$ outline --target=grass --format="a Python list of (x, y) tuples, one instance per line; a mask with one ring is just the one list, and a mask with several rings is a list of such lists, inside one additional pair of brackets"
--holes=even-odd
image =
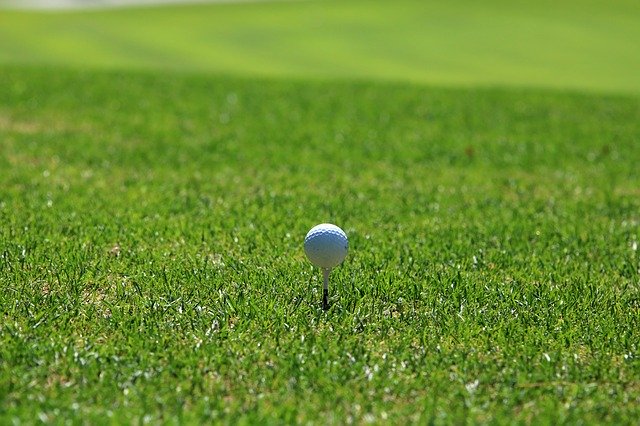
[(545, 0), (533, 2), (494, 0), (479, 2), (464, 0), (426, 2), (409, 0), (390, 2), (363, 0), (345, 2), (331, 1), (280, 2), (180, 6), (118, 10), (50, 13), (2, 11), (0, 30), (0, 63), (66, 65), (100, 68), (165, 70), (225, 73), (231, 75), (379, 79), (457, 86), (505, 86), (572, 89), (603, 93), (640, 93), (640, 57), (637, 46), (640, 35), (640, 4), (635, 0), (567, 0), (560, 2)]
[[(640, 100), (636, 97), (518, 89), (450, 89), (378, 82), (263, 80), (150, 72), (78, 70), (4, 65), (0, 70), (0, 332), (0, 423), (21, 421), (112, 423), (132, 422), (323, 423), (594, 423), (633, 424), (640, 415), (640, 339), (639, 178)], [(301, 240), (312, 225), (333, 221), (349, 233), (351, 250), (345, 263), (332, 274), (330, 312), (320, 310), (321, 274), (305, 261)]]
[[(637, 77), (640, 18), (637, 2), (566, 1), (561, 4), (502, 2), (377, 2), (363, 0), (169, 7), (85, 12), (46, 13), (2, 11), (0, 21), (0, 423), (330, 423), (634, 424), (640, 416), (640, 175), (640, 81)], [(332, 274), (330, 311), (321, 310), (321, 274), (305, 260), (301, 242), (309, 227), (326, 220), (342, 226), (351, 240), (347, 261)]]

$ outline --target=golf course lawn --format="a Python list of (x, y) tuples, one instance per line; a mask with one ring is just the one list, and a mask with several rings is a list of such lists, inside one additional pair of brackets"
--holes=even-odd
[[(217, 5), (63, 13), (0, 12), (0, 334), (0, 424), (60, 423), (389, 424), (635, 424), (640, 414), (640, 86), (626, 66), (637, 61), (624, 45), (608, 49), (606, 40), (581, 47), (567, 63), (577, 66), (594, 51), (609, 55), (608, 65), (573, 76), (571, 67), (559, 67), (556, 74), (537, 74), (529, 59), (547, 63), (542, 50), (516, 60), (507, 48), (487, 74), (476, 75), (472, 67), (488, 63), (485, 50), (461, 63), (474, 48), (442, 51), (453, 62), (441, 68), (422, 67), (417, 50), (398, 61), (397, 51), (348, 57), (343, 32), (330, 41), (331, 19), (380, 24), (384, 2), (372, 2), (356, 20), (356, 2), (273, 3), (285, 15), (260, 15), (266, 4)], [(325, 12), (315, 54), (333, 45), (344, 66), (317, 58), (285, 56), (252, 57), (247, 50), (230, 50), (219, 26), (244, 16), (268, 27), (289, 23), (307, 31), (296, 7)], [(349, 236), (348, 258), (331, 273), (330, 310), (321, 309), (322, 273), (305, 259), (302, 242), (308, 229), (321, 222), (337, 223)], [(197, 56), (205, 45), (158, 32), (153, 19), (140, 20), (141, 13), (153, 15), (188, 14), (194, 32), (220, 48), (220, 56)], [(592, 29), (611, 38), (638, 30), (622, 24), (637, 20), (630, 2), (585, 2), (584, 10), (615, 14), (621, 26)], [(481, 12), (455, 1), (463, 21)], [(364, 47), (371, 31), (351, 34)], [(587, 19), (587, 12), (566, 15), (572, 23)], [(417, 39), (430, 55), (427, 29)], [(507, 14), (513, 7), (494, 0), (490, 4)], [(51, 31), (45, 44), (39, 46), (37, 31)], [(409, 37), (396, 27), (382, 37)], [(154, 38), (164, 49), (148, 57)], [(291, 43), (303, 43), (296, 32), (285, 34)], [(130, 50), (131, 40), (140, 40), (139, 50)], [(123, 26), (114, 40), (116, 18)]]
[(76, 65), (81, 67), (215, 72), (230, 75), (250, 75), (313, 78), (379, 79), (459, 86), (503, 86), (568, 88), (591, 92), (640, 93), (640, 3), (636, 0), (541, 0), (537, 1), (407, 0), (315, 0), (311, 1), (252, 2), (55, 12), (28, 12), (0, 10), (0, 63)]
[[(1, 418), (133, 421), (140, 419), (196, 422), (207, 418), (228, 421), (366, 422), (372, 420), (435, 422), (537, 420), (629, 423), (640, 414), (638, 243), (640, 103), (637, 98), (590, 96), (537, 91), (452, 89), (375, 83), (318, 83), (123, 72), (74, 71), (4, 67), (1, 72), (0, 155), (0, 304), (3, 310), (0, 349)], [(301, 241), (309, 228), (323, 220), (340, 224), (350, 237), (350, 255), (332, 275), (330, 312), (320, 309), (321, 274), (305, 260)]]

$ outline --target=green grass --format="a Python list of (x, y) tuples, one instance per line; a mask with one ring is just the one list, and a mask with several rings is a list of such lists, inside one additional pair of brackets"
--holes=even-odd
[(487, 1), (454, 0), (416, 1), (334, 0), (329, 1), (279, 2), (184, 6), (83, 12), (45, 13), (0, 11), (0, 63), (81, 65), (94, 67), (163, 69), (271, 76), (362, 78), (419, 82), (431, 84), (571, 88), (595, 92), (640, 93), (640, 56), (637, 49), (640, 36), (640, 4), (637, 0)]
[[(634, 423), (640, 415), (640, 259), (638, 254), (640, 213), (640, 99), (537, 90), (451, 89), (371, 82), (261, 80), (147, 72), (106, 72), (6, 66), (0, 69), (0, 408), (0, 423), (18, 421), (117, 423), (138, 421), (192, 423), (210, 420), (232, 423), (387, 423)], [(320, 309), (321, 274), (305, 261), (301, 242), (309, 227), (327, 220), (344, 227), (352, 244), (347, 261), (332, 274), (330, 312)]]
[[(379, 2), (362, 0), (171, 7), (64, 13), (0, 12), (0, 423), (57, 423), (348, 423), (591, 423), (634, 424), (640, 416), (640, 174), (640, 77), (636, 40), (640, 39), (640, 12), (637, 1), (491, 2)], [(310, 227), (328, 220), (345, 228), (352, 247), (346, 262), (332, 273), (331, 311), (321, 311), (321, 274), (305, 260), (301, 240)]]

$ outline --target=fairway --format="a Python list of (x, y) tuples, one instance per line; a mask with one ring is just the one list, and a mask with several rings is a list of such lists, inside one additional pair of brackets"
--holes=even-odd
[[(636, 43), (640, 38), (637, 2), (566, 1), (560, 5), (501, 2), (382, 2), (357, 0), (222, 4), (64, 12), (0, 12), (0, 424), (578, 424), (636, 425), (640, 410), (640, 89)], [(334, 222), (347, 234), (349, 248), (344, 262), (332, 270), (328, 310), (323, 310), (323, 273), (305, 257), (304, 237), (315, 224)], [(340, 245), (344, 236), (331, 227)]]
[(475, 2), (464, 0), (442, 1), (423, 1), (327, 0), (195, 5), (52, 13), (0, 11), (0, 63), (29, 64), (56, 64), (100, 68), (137, 68), (226, 73), (232, 75), (365, 79), (379, 79), (459, 86), (503, 86), (567, 88), (599, 92), (640, 93), (640, 57), (638, 46), (640, 38), (640, 3), (636, 0), (581, 0), (521, 2), (498, 0)]

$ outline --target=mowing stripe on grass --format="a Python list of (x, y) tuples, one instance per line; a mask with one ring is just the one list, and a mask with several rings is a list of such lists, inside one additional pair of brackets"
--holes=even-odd
[(453, 0), (414, 1), (404, 0), (389, 2), (367, 0), (343, 1), (317, 1), (168, 6), (104, 11), (47, 13), (3, 11), (0, 29), (0, 63), (54, 64), (96, 68), (139, 68), (249, 75), (306, 78), (384, 79), (446, 85), (521, 86), (640, 94), (640, 60), (637, 43), (640, 38), (640, 2), (621, 0), (610, 2), (576, 0), (524, 2)]

